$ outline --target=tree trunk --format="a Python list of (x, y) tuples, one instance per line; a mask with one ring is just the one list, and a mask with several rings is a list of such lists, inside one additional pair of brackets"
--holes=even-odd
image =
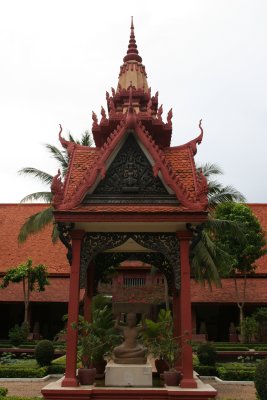
[(29, 323), (28, 318), (29, 320), (29, 300), (30, 294), (29, 279), (25, 278), (23, 278), (23, 285), (24, 303), (25, 307), (24, 314), (24, 323)]
[(245, 343), (245, 339), (242, 325), (244, 318), (244, 308), (246, 297), (247, 276), (245, 273), (244, 277), (242, 294), (239, 293), (238, 288), (237, 282), (236, 278), (234, 278), (235, 288), (237, 300), (237, 305), (239, 309), (239, 317), (240, 333), (240, 337), (241, 343)]
[(168, 283), (165, 275), (163, 275), (164, 277), (164, 290), (165, 304), (166, 310), (169, 310), (170, 306), (169, 305), (169, 292)]

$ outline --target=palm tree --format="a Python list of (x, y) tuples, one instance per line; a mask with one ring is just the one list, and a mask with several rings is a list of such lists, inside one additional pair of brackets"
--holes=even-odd
[(213, 218), (213, 211), (218, 204), (226, 202), (245, 202), (245, 197), (231, 185), (224, 186), (212, 177), (224, 174), (218, 165), (206, 163), (199, 168), (207, 179), (209, 191), (208, 193), (209, 211), (209, 219), (204, 223), (195, 228), (188, 226), (193, 232), (193, 238), (190, 249), (191, 257), (191, 263), (192, 271), (196, 280), (201, 283), (207, 282), (210, 287), (213, 282), (217, 287), (221, 286), (220, 276), (226, 271), (231, 269), (232, 257), (218, 246), (213, 239), (225, 229), (230, 230), (243, 241), (242, 229), (242, 225), (232, 221), (221, 220)]
[[(21, 243), (25, 242), (29, 235), (39, 232), (49, 224), (53, 222), (53, 208), (51, 204), (52, 199), (52, 195), (51, 191), (43, 191), (29, 194), (22, 199), (21, 203), (39, 200), (49, 204), (47, 208), (35, 214), (31, 215), (21, 227), (18, 237), (18, 241)], [(66, 150), (60, 151), (57, 147), (50, 144), (45, 144), (45, 147), (49, 152), (58, 162), (62, 172), (62, 176), (64, 177), (67, 171), (69, 160), (68, 154)], [(53, 176), (45, 172), (32, 167), (27, 167), (17, 171), (21, 175), (32, 176), (45, 184), (49, 185), (49, 190), (53, 179)], [(68, 136), (68, 140), (77, 144), (80, 144), (84, 146), (92, 146), (92, 139), (89, 131), (85, 131), (82, 135), (81, 140), (75, 140), (69, 132)], [(56, 225), (53, 225), (52, 234), (52, 240), (54, 244), (58, 237), (58, 231)]]

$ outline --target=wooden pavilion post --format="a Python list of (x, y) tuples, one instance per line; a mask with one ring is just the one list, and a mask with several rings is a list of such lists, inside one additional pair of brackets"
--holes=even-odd
[(191, 302), (190, 287), (190, 267), (189, 254), (190, 240), (192, 236), (191, 232), (186, 231), (177, 232), (177, 237), (179, 241), (180, 245), (181, 278), (180, 305), (181, 327), (181, 333), (182, 351), (181, 356), (183, 377), (180, 386), (183, 388), (197, 388), (197, 383), (193, 376), (193, 369), (192, 346), (188, 342), (192, 336)]
[(91, 322), (92, 322), (92, 300), (93, 294), (94, 274), (94, 265), (92, 261), (87, 268), (86, 279), (86, 285), (84, 299), (84, 317), (86, 321)]
[(72, 262), (70, 278), (69, 296), (68, 313), (67, 339), (66, 358), (66, 367), (65, 376), (62, 382), (62, 386), (69, 387), (74, 387), (79, 385), (76, 375), (77, 351), (78, 331), (72, 327), (73, 323), (78, 323), (79, 308), (80, 278), (80, 268), (81, 248), (82, 242), (84, 235), (84, 231), (80, 230), (75, 230), (70, 232), (72, 240)]

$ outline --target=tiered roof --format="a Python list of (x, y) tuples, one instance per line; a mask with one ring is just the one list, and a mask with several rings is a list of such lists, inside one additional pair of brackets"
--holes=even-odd
[(93, 120), (92, 131), (96, 147), (86, 147), (66, 141), (61, 135), (62, 129), (60, 129), (59, 138), (63, 147), (67, 149), (70, 159), (69, 169), (64, 183), (61, 182), (60, 173), (55, 176), (52, 186), (52, 192), (54, 193), (53, 204), (56, 210), (76, 212), (80, 211), (93, 212), (117, 212), (118, 207), (114, 205), (83, 204), (84, 197), (92, 194), (101, 179), (105, 178), (107, 170), (116, 153), (131, 131), (150, 161), (155, 177), (159, 176), (170, 194), (174, 194), (177, 200), (176, 205), (157, 205), (153, 204), (149, 207), (133, 203), (119, 206), (120, 212), (147, 212), (178, 213), (205, 211), (207, 206), (207, 181), (200, 171), (196, 169), (194, 159), (197, 149), (197, 144), (201, 143), (204, 133), (199, 122), (200, 133), (196, 138), (181, 146), (171, 147), (172, 123), (172, 109), (168, 113), (166, 122), (162, 120), (163, 107), (158, 105), (158, 91), (153, 97), (147, 83), (147, 75), (136, 45), (133, 22), (132, 20), (130, 39), (127, 53), (120, 71), (117, 89), (112, 89), (112, 94), (106, 93), (107, 113), (102, 106), (100, 123), (94, 111), (92, 116)]

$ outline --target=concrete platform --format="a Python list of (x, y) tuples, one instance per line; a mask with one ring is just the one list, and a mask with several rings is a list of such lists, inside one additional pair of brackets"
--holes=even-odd
[(152, 387), (152, 367), (150, 363), (142, 364), (118, 364), (111, 360), (106, 366), (105, 373), (105, 386), (120, 387)]
[(108, 399), (117, 400), (186, 400), (207, 400), (215, 398), (217, 394), (217, 392), (211, 385), (202, 383), (196, 376), (197, 385), (198, 385), (197, 389), (189, 389), (177, 387), (153, 388), (125, 388), (85, 386), (76, 387), (72, 388), (68, 387), (62, 387), (61, 384), (63, 378), (55, 382), (50, 383), (42, 389), (42, 395), (47, 400), (110, 400)]

